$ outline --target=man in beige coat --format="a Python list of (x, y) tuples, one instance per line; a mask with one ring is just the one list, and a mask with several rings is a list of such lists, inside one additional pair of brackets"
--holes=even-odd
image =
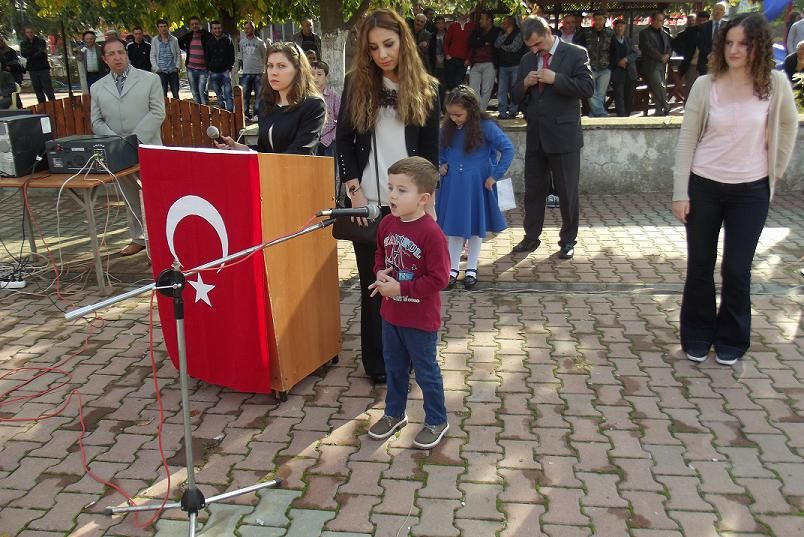
[[(156, 74), (130, 67), (125, 45), (120, 39), (110, 38), (102, 46), (103, 61), (110, 67), (110, 73), (94, 84), (91, 88), (91, 118), (93, 132), (99, 135), (126, 136), (134, 134), (141, 144), (161, 145), (161, 126), (165, 116), (164, 97), (160, 80)], [(131, 243), (120, 252), (122, 256), (133, 255), (145, 249), (140, 198), (139, 173), (117, 178), (128, 209), (127, 214)]]

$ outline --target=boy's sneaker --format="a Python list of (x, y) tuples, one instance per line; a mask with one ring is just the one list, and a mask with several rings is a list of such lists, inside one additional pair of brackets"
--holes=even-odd
[(686, 353), (686, 355), (687, 359), (694, 362), (701, 363), (707, 360), (708, 355), (706, 353), (702, 356), (696, 356), (692, 354), (688, 353)]
[(391, 436), (394, 432), (403, 427), (408, 423), (408, 419), (406, 415), (401, 418), (397, 418), (385, 415), (374, 424), (371, 426), (368, 432), (369, 436), (374, 439), (379, 440), (385, 439)]
[(440, 425), (432, 426), (426, 424), (416, 436), (414, 440), (414, 444), (417, 448), (424, 449), (429, 449), (436, 446), (441, 440), (449, 427), (448, 422)]

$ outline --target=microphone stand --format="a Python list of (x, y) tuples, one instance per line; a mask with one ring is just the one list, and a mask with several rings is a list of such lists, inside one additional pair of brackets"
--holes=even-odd
[(188, 537), (196, 537), (196, 522), (199, 511), (210, 504), (266, 488), (280, 487), (283, 481), (279, 478), (206, 498), (196, 484), (193, 457), (185, 334), (184, 327), (184, 301), (182, 295), (185, 285), (187, 275), (206, 269), (221, 266), (228, 262), (242, 258), (256, 252), (328, 226), (336, 222), (333, 217), (283, 237), (262, 243), (183, 272), (179, 268), (178, 262), (174, 262), (172, 267), (161, 272), (155, 282), (87, 306), (65, 313), (65, 320), (73, 320), (122, 301), (155, 290), (173, 299), (174, 313), (176, 328), (179, 364), (179, 374), (181, 393), (181, 404), (184, 432), (184, 443), (187, 477), (187, 486), (179, 502), (159, 503), (121, 507), (106, 507), (103, 513), (110, 516), (122, 513), (180, 509), (187, 512), (189, 517)]

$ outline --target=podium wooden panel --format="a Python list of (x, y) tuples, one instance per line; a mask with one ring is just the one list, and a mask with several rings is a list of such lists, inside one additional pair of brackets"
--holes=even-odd
[[(300, 381), (337, 356), (341, 347), (337, 243), (332, 237), (330, 227), (289, 240), (264, 251), (273, 333), (271, 340), (271, 388), (283, 395)], [(263, 240), (271, 240), (305, 225), (315, 212), (333, 206), (334, 165), (331, 158), (275, 154), (259, 154), (259, 161)]]

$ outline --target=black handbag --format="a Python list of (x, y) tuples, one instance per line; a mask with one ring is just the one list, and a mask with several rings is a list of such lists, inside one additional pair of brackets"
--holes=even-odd
[[(332, 230), (332, 235), (335, 239), (342, 240), (346, 240), (359, 243), (376, 245), (378, 225), (384, 216), (382, 214), (373, 220), (369, 220), (367, 226), (360, 225), (351, 218), (338, 218), (333, 225)], [(375, 177), (377, 181), (377, 193), (378, 199), (380, 198), (379, 177), (376, 143), (376, 137), (372, 133), (372, 140), (374, 157)], [(339, 184), (336, 202), (336, 207), (341, 208), (345, 208), (346, 194), (345, 189), (343, 189), (343, 183), (339, 178)]]

